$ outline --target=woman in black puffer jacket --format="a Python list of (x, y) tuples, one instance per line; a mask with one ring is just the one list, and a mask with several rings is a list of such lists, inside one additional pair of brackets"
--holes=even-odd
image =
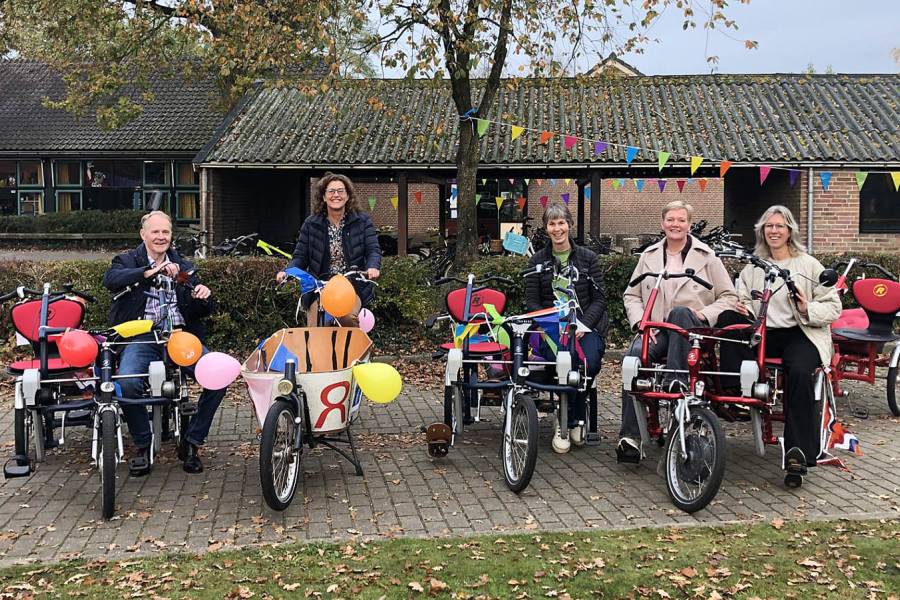
[[(568, 236), (575, 221), (567, 206), (561, 203), (554, 203), (547, 207), (543, 216), (543, 223), (551, 242), (529, 260), (531, 266), (550, 261), (574, 265), (579, 273), (579, 279), (575, 284), (575, 291), (579, 305), (578, 319), (592, 331), (578, 335), (577, 345), (580, 350), (573, 359), (585, 361), (587, 376), (593, 378), (599, 372), (601, 360), (604, 353), (608, 321), (605, 296), (602, 284), (602, 275), (597, 255), (587, 248), (578, 245)], [(569, 438), (562, 438), (558, 422), (553, 440), (553, 450), (560, 453), (568, 452), (571, 440), (577, 447), (584, 444), (585, 399), (587, 391), (577, 394), (568, 411)], [(561, 293), (553, 289), (553, 271), (545, 271), (540, 274), (526, 278), (526, 301), (528, 310), (532, 311), (553, 306)], [(552, 349), (543, 341), (538, 351), (546, 359), (555, 360)]]
[[(373, 280), (379, 278), (381, 265), (381, 252), (377, 239), (377, 233), (369, 216), (361, 210), (351, 180), (344, 175), (327, 173), (318, 181), (311, 214), (302, 224), (293, 256), (287, 267), (298, 267), (322, 280), (327, 280), (333, 275), (353, 269), (365, 271), (368, 279)], [(358, 297), (356, 305), (351, 313), (339, 319), (343, 326), (358, 326), (358, 315), (361, 308), (369, 304), (374, 296), (373, 285), (355, 280), (351, 280)], [(308, 326), (316, 326), (317, 298), (311, 298), (303, 304), (308, 310)], [(285, 274), (282, 270), (276, 278), (279, 283), (284, 279)]]

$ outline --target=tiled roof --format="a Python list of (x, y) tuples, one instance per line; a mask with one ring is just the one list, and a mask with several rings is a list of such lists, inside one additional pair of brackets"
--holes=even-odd
[(77, 118), (62, 110), (45, 108), (42, 104), (43, 97), (60, 99), (65, 89), (61, 78), (42, 63), (24, 60), (1, 60), (0, 65), (0, 154), (21, 154), (44, 155), (82, 153), (152, 154), (156, 153), (193, 155), (202, 148), (221, 122), (225, 113), (214, 107), (216, 89), (210, 80), (186, 81), (180, 78), (152, 77), (150, 85), (156, 100), (144, 106), (143, 115), (114, 131), (100, 128), (92, 114)]
[[(624, 149), (614, 147), (595, 157), (591, 141), (582, 141), (565, 151), (562, 136), (568, 133), (582, 138), (670, 151), (670, 165), (687, 160), (678, 156), (696, 155), (739, 163), (843, 162), (900, 164), (900, 107), (900, 75), (693, 75), (566, 79), (553, 82), (517, 79), (505, 81), (487, 119), (558, 133), (546, 146), (539, 143), (539, 134), (527, 132), (511, 142), (509, 127), (492, 124), (482, 140), (482, 165), (528, 165), (625, 164)], [(234, 111), (220, 135), (194, 161), (210, 165), (287, 165), (317, 167), (360, 165), (385, 166), (451, 166), (455, 160), (458, 118), (445, 82), (396, 80), (345, 82), (323, 93), (308, 96), (293, 88), (250, 90), (242, 106)], [(656, 164), (657, 157), (652, 152), (640, 152), (635, 164)]]

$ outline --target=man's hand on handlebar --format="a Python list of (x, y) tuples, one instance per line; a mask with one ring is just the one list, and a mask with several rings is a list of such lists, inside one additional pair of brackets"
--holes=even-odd
[(380, 275), (380, 270), (376, 268), (368, 268), (365, 272), (366, 277), (370, 280), (377, 280)]
[(147, 269), (144, 273), (144, 278), (150, 278), (160, 274), (173, 278), (179, 273), (180, 268), (178, 264), (172, 262), (167, 259), (167, 260), (153, 268)]
[(193, 298), (201, 300), (205, 300), (209, 298), (211, 294), (211, 292), (209, 288), (202, 284), (197, 284), (199, 285), (194, 286), (191, 294)]

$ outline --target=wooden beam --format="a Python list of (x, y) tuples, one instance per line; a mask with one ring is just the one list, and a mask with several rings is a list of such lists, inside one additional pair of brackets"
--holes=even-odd
[(590, 231), (591, 235), (594, 239), (598, 239), (600, 234), (600, 220), (601, 198), (601, 170), (593, 170), (590, 175), (591, 181), (591, 197), (590, 220)]
[(585, 224), (584, 218), (585, 216), (585, 209), (584, 205), (585, 199), (585, 187), (583, 182), (578, 181), (577, 186), (578, 191), (577, 198), (577, 225), (578, 229), (576, 241), (580, 244), (584, 244)]
[(398, 175), (398, 208), (397, 212), (398, 218), (397, 238), (398, 246), (398, 255), (402, 257), (407, 255), (408, 236), (408, 173), (404, 171)]

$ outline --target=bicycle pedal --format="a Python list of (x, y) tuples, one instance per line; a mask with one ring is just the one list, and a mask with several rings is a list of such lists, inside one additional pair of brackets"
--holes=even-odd
[(182, 417), (193, 416), (197, 413), (197, 404), (193, 402), (186, 402), (181, 404), (180, 410)]
[(30, 476), (33, 471), (32, 465), (30, 459), (25, 455), (13, 455), (6, 462), (3, 469), (5, 479)]
[(452, 432), (450, 427), (444, 423), (435, 423), (428, 426), (426, 432), (426, 437), (429, 455), (436, 458), (440, 458), (445, 456), (449, 453), (450, 443), (452, 439)]

